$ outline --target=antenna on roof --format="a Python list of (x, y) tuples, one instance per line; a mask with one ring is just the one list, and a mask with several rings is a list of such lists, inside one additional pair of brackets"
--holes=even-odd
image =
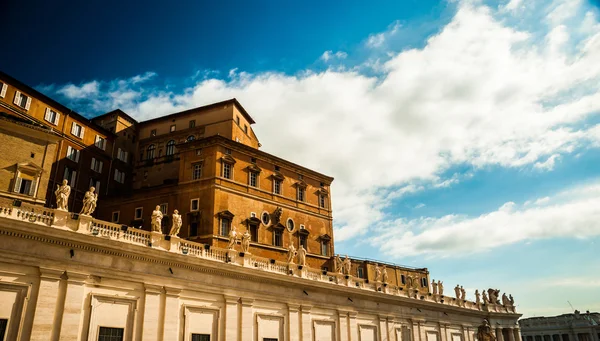
[(570, 306), (573, 312), (574, 310), (575, 312), (575, 310), (570, 302), (571, 301), (567, 301)]

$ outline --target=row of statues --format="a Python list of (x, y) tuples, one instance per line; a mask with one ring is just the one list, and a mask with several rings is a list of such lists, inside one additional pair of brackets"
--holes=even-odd
[[(57, 188), (55, 191), (57, 210), (68, 211), (68, 202), (71, 191), (71, 188), (68, 184), (68, 180), (64, 179), (61, 185), (57, 184)], [(98, 194), (95, 191), (95, 187), (91, 186), (85, 194), (83, 200), (83, 204), (82, 208), (80, 212), (81, 215), (91, 215), (94, 211), (97, 205)]]
[[(500, 294), (500, 290), (491, 288), (486, 291), (482, 291), (482, 295), (479, 290), (475, 290), (475, 303), (480, 306), (483, 298), (483, 304), (493, 304), (509, 306), (514, 306), (514, 299), (512, 295), (502, 294), (500, 302), (499, 296)], [(444, 292), (443, 282), (438, 280), (439, 281), (432, 280), (431, 286), (433, 295), (439, 295), (443, 296)], [(466, 291), (463, 287), (457, 284), (454, 289), (455, 293), (456, 299), (460, 301), (466, 301)]]
[[(152, 213), (151, 218), (151, 227), (153, 232), (162, 232), (162, 222), (164, 215), (161, 210), (159, 205), (157, 205)], [(177, 236), (181, 228), (182, 224), (182, 219), (177, 209), (176, 208), (171, 216), (172, 224), (169, 234), (169, 236)]]
[(334, 261), (334, 269), (336, 273), (341, 274), (347, 275), (351, 275), (351, 262), (347, 254), (344, 259), (343, 261), (338, 254), (335, 258)]
[(432, 280), (432, 291), (433, 295), (439, 295), (443, 296), (444, 289), (443, 282), (438, 280), (436, 284), (436, 280)]

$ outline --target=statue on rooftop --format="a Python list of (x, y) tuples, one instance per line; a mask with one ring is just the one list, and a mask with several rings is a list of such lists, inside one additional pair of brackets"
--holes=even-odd
[(488, 297), (485, 290), (482, 291), (482, 296), (484, 305), (487, 305), (489, 302)]
[(438, 285), (434, 279), (433, 279), (431, 283), (432, 289), (432, 291), (433, 295), (437, 295), (438, 293)]
[(297, 254), (297, 252), (293, 244), (290, 243), (289, 248), (288, 246), (287, 262), (291, 264), (295, 263), (294, 262), (294, 259)]
[(157, 205), (152, 213), (151, 218), (151, 222), (152, 232), (162, 232), (162, 228), (161, 226), (163, 217), (163, 213), (161, 212), (160, 207), (161, 206)]
[(69, 180), (65, 179), (62, 181), (62, 185), (57, 184), (57, 188), (55, 191), (57, 209), (65, 211), (69, 210), (68, 209), (68, 199), (71, 191), (71, 187), (68, 185), (68, 181)]
[(306, 260), (306, 255), (307, 251), (304, 248), (302, 244), (300, 244), (297, 254), (298, 254), (298, 265), (303, 266), (305, 266)]
[(350, 275), (351, 271), (351, 262), (348, 256), (349, 255), (346, 255), (344, 261), (344, 270), (346, 275)]
[(461, 294), (459, 285), (457, 284), (454, 289), (456, 298), (458, 301), (460, 298)]
[(461, 300), (464, 300), (462, 301), (466, 300), (466, 291), (463, 287), (462, 285), (460, 288), (461, 296)]
[(242, 236), (241, 238), (241, 242), (242, 252), (247, 253), (249, 249), (251, 236), (248, 230), (246, 230)]
[(340, 254), (336, 255), (336, 256), (334, 260), (335, 264), (335, 272), (341, 274), (343, 273), (344, 264), (339, 255)]
[(228, 246), (227, 248), (230, 250), (234, 250), (236, 243), (237, 245), (238, 238), (238, 234), (237, 230), (235, 226), (232, 226), (231, 230), (229, 232), (229, 236), (228, 234), (229, 239)]
[(98, 194), (96, 193), (95, 192), (95, 187), (91, 186), (89, 189), (85, 194), (83, 200), (83, 206), (80, 212), (81, 215), (91, 215), (94, 211), (96, 207), (97, 203), (97, 198)]
[(378, 265), (379, 264), (375, 264), (375, 282), (380, 282), (381, 280), (381, 274), (382, 276), (381, 270)]
[(514, 299), (512, 295), (510, 293), (509, 296), (509, 301), (511, 306), (514, 306)]
[(386, 269), (386, 265), (383, 265), (381, 270), (382, 274), (382, 281), (383, 283), (387, 283), (388, 281), (388, 275)]
[(476, 289), (475, 294), (476, 301), (474, 302), (478, 305), (480, 305), (481, 301), (480, 295), (481, 296), (478, 290), (479, 289)]
[(169, 233), (170, 236), (177, 236), (180, 231), (180, 229), (182, 225), (182, 220), (181, 216), (178, 211), (179, 210), (174, 210), (172, 216), (172, 227)]
[(443, 282), (438, 280), (438, 287), (439, 295), (442, 295), (442, 297), (444, 293), (444, 289)]

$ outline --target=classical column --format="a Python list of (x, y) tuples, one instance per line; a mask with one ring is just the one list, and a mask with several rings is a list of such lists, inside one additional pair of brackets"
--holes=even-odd
[(47, 341), (52, 339), (52, 335), (55, 324), (55, 314), (57, 310), (57, 304), (61, 277), (64, 272), (63, 270), (50, 269), (46, 268), (39, 268), (40, 274), (40, 281), (31, 334), (31, 341)]
[(300, 317), (299, 310), (300, 306), (295, 304), (288, 304), (288, 312), (289, 326), (288, 333), (290, 341), (300, 341)]
[(449, 339), (447, 333), (448, 333), (447, 329), (448, 323), (446, 322), (439, 322), (439, 329), (440, 341), (448, 341)]
[(60, 336), (59, 340), (63, 341), (77, 341), (82, 331), (82, 312), (84, 297), (84, 282), (87, 278), (87, 275), (79, 273), (67, 272), (67, 281), (62, 320), (60, 330)]
[(504, 341), (503, 335), (502, 332), (502, 328), (498, 328), (500, 327), (496, 328), (496, 337), (497, 341)]
[(466, 341), (473, 341), (470, 338), (470, 334), (469, 327), (468, 325), (462, 325), (463, 335), (463, 340)]
[(163, 340), (175, 340), (179, 339), (179, 324), (180, 307), (179, 296), (182, 290), (173, 288), (165, 288), (165, 296), (164, 319), (163, 336)]
[(512, 328), (512, 331), (514, 335), (514, 339), (517, 341), (522, 341), (521, 332), (520, 333), (520, 328), (516, 327), (517, 328)]
[(515, 337), (514, 328), (507, 328), (508, 330), (508, 341), (515, 341)]
[(302, 340), (312, 340), (312, 331), (311, 320), (310, 311), (312, 307), (313, 306), (303, 305), (301, 307), (301, 322), (302, 336)]
[(387, 323), (386, 317), (380, 316), (379, 317), (379, 331), (380, 341), (387, 341), (389, 340), (389, 336), (388, 332)]
[(254, 299), (248, 298), (242, 298), (241, 307), (242, 311), (241, 316), (242, 321), (241, 322), (241, 337), (242, 341), (251, 341), (254, 339), (253, 324), (253, 310), (252, 306), (253, 306)]
[(153, 285), (145, 285), (144, 313), (142, 333), (142, 341), (159, 341), (160, 324), (162, 323), (160, 311), (161, 309), (161, 296), (163, 289), (161, 286)]
[(238, 302), (239, 298), (237, 297), (225, 295), (225, 334), (224, 341), (238, 341)]
[(348, 313), (349, 318), (350, 334), (349, 340), (352, 341), (357, 341), (359, 340), (358, 329), (357, 316), (357, 312), (353, 311), (352, 311)]
[(350, 338), (349, 335), (348, 311), (346, 311), (338, 310), (339, 338), (340, 341), (349, 341)]

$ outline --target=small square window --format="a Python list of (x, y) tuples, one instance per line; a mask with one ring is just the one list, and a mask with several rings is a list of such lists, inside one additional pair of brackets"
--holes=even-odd
[(189, 128), (194, 128), (196, 124), (196, 121), (194, 120), (190, 120), (189, 123)]
[(101, 341), (122, 341), (124, 336), (124, 329), (122, 328), (118, 328), (100, 327), (99, 329), (98, 336), (98, 340)]
[(257, 187), (258, 183), (258, 174), (254, 172), (250, 172), (249, 177), (249, 185), (252, 187)]
[(302, 187), (298, 187), (297, 190), (297, 200), (300, 201), (304, 201), (305, 199), (305, 189)]
[(275, 171), (280, 171), (280, 167), (278, 166), (276, 166), (274, 167)]
[(252, 157), (251, 159), (251, 163), (256, 164), (257, 160), (256, 158)]
[(303, 180), (304, 179), (302, 174), (299, 174), (298, 177), (299, 180)]
[(233, 178), (232, 177), (231, 170), (231, 164), (227, 163), (223, 163), (223, 177), (229, 179)]
[(198, 211), (199, 209), (199, 199), (191, 199), (190, 206), (190, 211)]
[(168, 213), (168, 205), (167, 203), (164, 203), (160, 204), (160, 211), (165, 215), (169, 214)]
[(225, 154), (230, 155), (231, 155), (232, 151), (231, 153), (231, 149), (227, 148), (225, 150)]
[(110, 220), (114, 223), (118, 223), (119, 221), (120, 215), (120, 211), (115, 211), (113, 212), (112, 213), (112, 220)]
[(135, 208), (134, 218), (137, 219), (142, 219), (143, 211), (143, 207), (137, 207), (139, 208)]
[(191, 341), (210, 341), (210, 335), (208, 334), (194, 334), (193, 332), (191, 339)]
[(195, 180), (199, 180), (202, 175), (202, 162), (198, 163), (195, 163), (193, 166), (192, 179)]
[(176, 125), (171, 125), (170, 128), (170, 132), (175, 132), (176, 130)]

